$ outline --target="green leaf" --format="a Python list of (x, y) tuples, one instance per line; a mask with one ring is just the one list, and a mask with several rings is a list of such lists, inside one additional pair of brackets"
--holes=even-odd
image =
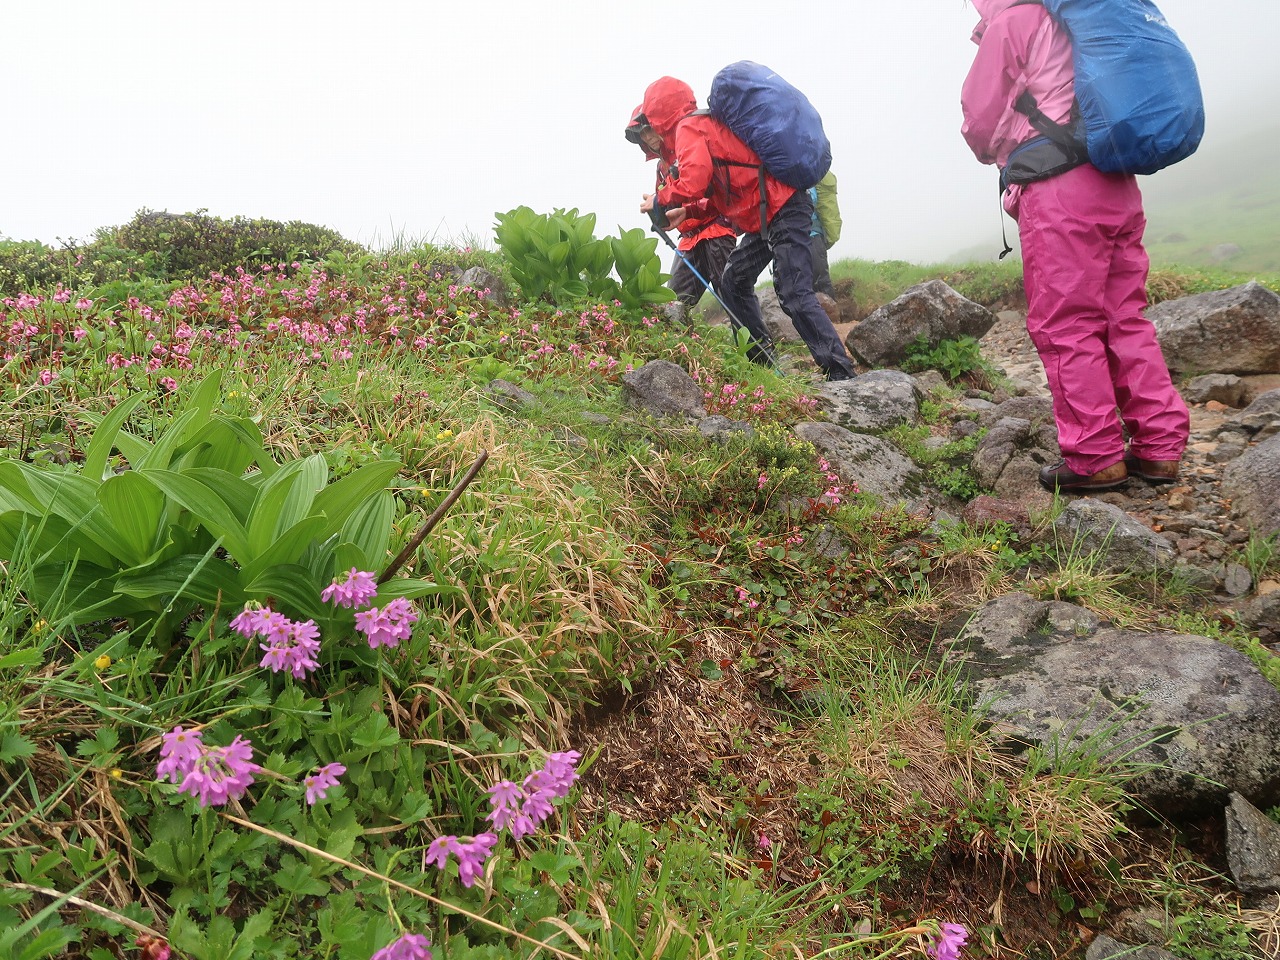
[(123, 573), (114, 580), (114, 591), (120, 595), (151, 601), (179, 597), (207, 606), (221, 603), (224, 607), (243, 607), (246, 596), (241, 586), (241, 578), (237, 570), (225, 560), (205, 554), (185, 554), (163, 560), (152, 567)]
[(27, 758), (35, 754), (37, 749), (34, 743), (18, 733), (9, 732), (0, 734), (0, 763), (9, 763), (15, 760)]
[(327, 487), (316, 496), (313, 506), (313, 513), (322, 513), (329, 521), (320, 538), (326, 539), (342, 530), (349, 516), (374, 493), (385, 489), (390, 481), (400, 471), (402, 464), (397, 461), (378, 461), (363, 466)]
[(132, 566), (145, 562), (154, 552), (166, 510), (166, 500), (164, 494), (142, 474), (134, 471), (127, 471), (104, 481), (96, 494), (106, 520), (114, 530), (118, 542), (117, 554), (126, 564)]
[(323, 455), (317, 454), (304, 460), (296, 461), (283, 467), (258, 487), (254, 501), (248, 513), (247, 528), (252, 556), (257, 557), (266, 551), (282, 531), (292, 527), (309, 514), (318, 492), (324, 488), (329, 473)]
[(343, 527), (340, 538), (340, 543), (353, 545), (363, 553), (366, 564), (362, 569), (380, 569), (385, 566), (388, 547), (392, 531), (395, 505), (392, 495), (385, 490), (374, 494), (352, 512)]
[(82, 471), (83, 475), (92, 480), (102, 480), (107, 473), (107, 463), (125, 421), (144, 398), (144, 394), (137, 393), (118, 403), (98, 424), (86, 449)]
[(249, 582), (260, 576), (274, 566), (299, 562), (307, 550), (318, 541), (327, 524), (327, 519), (322, 516), (313, 516), (305, 518), (283, 533), (262, 552), (242, 567), (241, 576), (243, 582)]
[(43, 657), (40, 651), (35, 649), (19, 649), (0, 657), (0, 670), (7, 670), (34, 666), (40, 663)]
[(245, 595), (252, 598), (261, 597), (275, 598), (288, 608), (287, 612), (293, 613), (307, 619), (324, 618), (328, 613), (320, 599), (320, 593), (325, 585), (318, 583), (314, 572), (298, 564), (283, 564), (275, 566), (256, 577), (244, 586)]
[[(218, 491), (202, 480), (190, 474), (178, 473), (166, 470), (148, 469), (147, 475), (165, 494), (189, 512), (198, 521), (215, 536), (222, 539), (227, 550), (233, 557), (242, 558), (250, 555), (247, 534), (240, 520)], [(246, 510), (249, 501), (241, 504)]]

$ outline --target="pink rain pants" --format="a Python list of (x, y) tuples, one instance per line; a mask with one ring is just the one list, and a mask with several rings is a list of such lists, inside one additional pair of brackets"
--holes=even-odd
[(1121, 460), (1126, 452), (1121, 417), (1130, 439), (1129, 451), (1142, 460), (1180, 460), (1189, 436), (1189, 410), (1173, 385), (1151, 323), (1143, 315), (1149, 262), (1142, 243), (1145, 221), (1139, 188), (1133, 176), (1103, 174), (1087, 163), (1064, 174), (1022, 187), (1018, 207), (1028, 308), (1027, 327), (1046, 371), (1062, 453), (1069, 469), (1089, 476)]

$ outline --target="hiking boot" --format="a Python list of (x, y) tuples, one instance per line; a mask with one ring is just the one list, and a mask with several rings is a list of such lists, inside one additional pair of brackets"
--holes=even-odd
[(830, 383), (850, 381), (856, 379), (856, 374), (848, 373), (837, 369), (832, 371), (826, 375), (826, 381)]
[(1063, 493), (1076, 493), (1106, 491), (1119, 487), (1127, 481), (1128, 471), (1125, 462), (1121, 461), (1091, 475), (1080, 475), (1069, 469), (1063, 460), (1058, 463), (1042, 468), (1039, 474), (1039, 481), (1043, 487), (1051, 491), (1056, 490)]
[(1175, 460), (1147, 460), (1139, 458), (1131, 454), (1126, 454), (1124, 462), (1130, 474), (1138, 476), (1152, 484), (1168, 484), (1177, 480), (1181, 461)]

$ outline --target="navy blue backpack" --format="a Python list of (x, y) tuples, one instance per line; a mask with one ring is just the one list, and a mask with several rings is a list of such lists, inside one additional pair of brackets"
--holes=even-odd
[(713, 79), (708, 101), (710, 115), (725, 125), (761, 158), (764, 167), (773, 177), (797, 189), (813, 187), (829, 171), (832, 161), (830, 142), (824, 132), (821, 118), (804, 94), (767, 67), (751, 61), (740, 61), (723, 68)]
[[(1204, 105), (1195, 65), (1189, 52), (1155, 4), (1147, 0), (1021, 0), (1041, 3), (1071, 37), (1079, 118), (1073, 138), (1085, 145), (1089, 162), (1104, 172), (1150, 174), (1190, 156), (1197, 149), (1204, 132)], [(1016, 106), (1043, 133), (1056, 141), (1072, 133), (1041, 114), (1032, 97), (1024, 96)]]

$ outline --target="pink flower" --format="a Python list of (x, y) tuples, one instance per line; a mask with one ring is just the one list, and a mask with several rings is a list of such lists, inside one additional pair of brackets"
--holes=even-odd
[(413, 934), (407, 934), (374, 953), (370, 960), (433, 960), (430, 948), (431, 943), (425, 936)]
[(180, 725), (162, 736), (161, 760), (157, 767), (157, 777), (162, 780), (167, 777), (173, 783), (179, 783), (191, 769), (199, 758), (203, 747), (202, 740), (202, 732), (195, 730), (186, 730)]
[(48, 386), (54, 378), (54, 375), (52, 371), (48, 369), (43, 369), (38, 376), (39, 384)]
[(75, 306), (77, 309), (86, 310), (92, 307), (94, 302), (92, 299), (86, 298), (81, 298), (76, 301)]
[(757, 839), (757, 849), (761, 851), (768, 851), (772, 846), (772, 841), (763, 831), (759, 831)]
[(314, 773), (304, 779), (306, 801), (309, 805), (313, 805), (319, 800), (326, 798), (327, 790), (337, 785), (339, 777), (346, 773), (346, 767), (339, 763), (330, 763), (316, 769)]
[(376, 649), (381, 646), (395, 647), (412, 636), (412, 624), (417, 622), (418, 617), (411, 604), (405, 598), (395, 598), (381, 609), (371, 608), (355, 613), (356, 629), (365, 634), (371, 648)]
[(960, 948), (966, 943), (968, 930), (962, 925), (950, 923), (942, 923), (937, 938), (930, 938), (930, 942), (926, 944), (925, 952), (933, 960), (960, 960)]
[(269, 642), (258, 646), (265, 652), (260, 664), (276, 673), (287, 668), (295, 678), (301, 679), (318, 667), (317, 657), (320, 647), (318, 628), (313, 620), (293, 622), (281, 617), (282, 623), (275, 624), (265, 635)]
[(354, 567), (341, 579), (335, 578), (331, 584), (322, 591), (321, 598), (323, 602), (333, 601), (335, 605), (354, 609), (365, 606), (373, 599), (377, 592), (376, 576), (371, 572), (360, 571)]
[(177, 388), (177, 381), (171, 377), (166, 377), (159, 381), (160, 385), (168, 392), (173, 393)]

